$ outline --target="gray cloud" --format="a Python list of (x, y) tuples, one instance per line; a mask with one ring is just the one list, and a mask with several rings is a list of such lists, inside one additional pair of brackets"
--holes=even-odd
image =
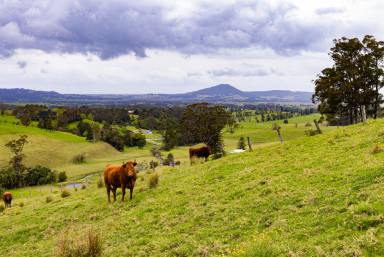
[(24, 69), (27, 65), (27, 62), (25, 61), (18, 61), (17, 64), (20, 69)]
[(190, 54), (201, 53), (209, 53), (225, 48), (243, 48), (255, 46), (270, 48), (281, 54), (294, 54), (302, 50), (310, 50), (324, 40), (324, 33), (332, 28), (331, 24), (321, 23), (301, 22), (289, 15), (296, 8), (290, 4), (270, 5), (267, 0), (250, 1), (242, 1), (229, 5), (216, 5), (200, 4), (197, 11), (192, 15), (185, 17), (170, 18), (170, 7), (155, 1), (126, 1), (116, 0), (107, 2), (103, 0), (63, 1), (46, 1), (33, 0), (29, 1), (7, 1), (2, 3), (0, 7), (0, 56), (6, 57), (12, 55), (15, 49), (39, 49), (47, 52), (70, 53), (94, 53), (104, 60), (126, 54), (133, 53), (137, 56), (144, 57), (147, 49), (163, 49), (177, 51)]

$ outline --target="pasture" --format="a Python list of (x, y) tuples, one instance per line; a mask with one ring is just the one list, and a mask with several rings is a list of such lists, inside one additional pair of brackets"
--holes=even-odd
[[(59, 171), (66, 171), (69, 178), (78, 179), (88, 174), (101, 172), (107, 163), (122, 163), (123, 161), (136, 159), (140, 163), (147, 163), (155, 158), (150, 155), (150, 150), (154, 144), (156, 147), (161, 140), (161, 136), (156, 131), (147, 136), (147, 144), (144, 148), (140, 149), (136, 147), (125, 148), (125, 152), (119, 152), (107, 143), (101, 142), (94, 144), (87, 141), (83, 138), (66, 132), (44, 130), (33, 126), (26, 127), (20, 124), (18, 120), (13, 116), (8, 116), (0, 115), (0, 167), (6, 166), (11, 155), (8, 149), (4, 145), (11, 140), (22, 134), (27, 134), (29, 143), (25, 146), (26, 162), (27, 166), (40, 165), (46, 166)], [(272, 130), (272, 122), (259, 123), (253, 122), (241, 122), (239, 128), (232, 134), (228, 132), (224, 132), (224, 138), (225, 150), (228, 152), (236, 148), (238, 140), (240, 136), (250, 136), (254, 148), (261, 144), (279, 142), (276, 132)], [(314, 118), (319, 118), (318, 114), (296, 117), (289, 120), (289, 124), (282, 124), (282, 121), (275, 122), (282, 125), (282, 133), (285, 140), (289, 140), (306, 136), (304, 131), (310, 128), (304, 126), (308, 122), (312, 122)], [(189, 165), (188, 152), (188, 147), (178, 147), (170, 151), (182, 165)], [(85, 152), (86, 158), (86, 162), (80, 165), (72, 163), (72, 159), (77, 155)], [(326, 131), (334, 128), (328, 127), (321, 128)], [(164, 158), (170, 152), (163, 152)], [(129, 127), (128, 128), (136, 132), (139, 130)], [(294, 127), (297, 122), (298, 128)]]
[[(0, 256), (50, 256), (54, 254), (59, 236), (65, 232), (76, 238), (83, 236), (90, 227), (96, 229), (103, 239), (103, 256), (302, 256), (384, 256), (384, 206), (382, 202), (384, 198), (384, 172), (382, 167), (384, 152), (371, 150), (377, 145), (381, 148), (384, 144), (383, 119), (345, 128), (339, 128), (321, 135), (300, 138), (280, 144), (261, 145), (254, 151), (236, 155), (229, 155), (221, 159), (190, 167), (159, 168), (160, 180), (158, 187), (151, 190), (148, 185), (149, 171), (140, 172), (132, 201), (107, 203), (105, 189), (96, 187), (97, 176), (91, 177), (85, 190), (71, 190), (71, 196), (60, 198), (60, 188), (55, 188), (52, 193), (49, 186), (14, 190), (15, 197), (14, 206), (0, 215)], [(52, 196), (53, 201), (47, 204), (45, 200), (48, 195)], [(20, 207), (18, 202), (23, 202), (24, 206)]]

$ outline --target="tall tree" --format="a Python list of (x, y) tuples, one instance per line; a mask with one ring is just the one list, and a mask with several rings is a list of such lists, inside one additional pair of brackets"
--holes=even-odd
[(368, 70), (370, 71), (368, 75), (370, 79), (370, 83), (373, 88), (374, 92), (375, 101), (373, 107), (373, 116), (376, 120), (379, 109), (379, 105), (383, 102), (382, 97), (380, 93), (380, 89), (384, 87), (384, 72), (383, 68), (384, 60), (384, 41), (377, 41), (374, 37), (370, 35), (366, 35), (363, 40), (364, 48), (370, 66)]
[(314, 82), (315, 86), (315, 93), (313, 96), (313, 103), (319, 103), (319, 110), (322, 114), (326, 114), (328, 120), (342, 120), (346, 118), (349, 124), (359, 122), (364, 115), (365, 110), (372, 110), (367, 113), (376, 117), (381, 99), (379, 90), (382, 86), (382, 57), (380, 57), (382, 49), (382, 43), (376, 41), (372, 36), (366, 36), (362, 42), (357, 38), (343, 38), (334, 40), (334, 47), (332, 47), (329, 54), (334, 63), (332, 67), (326, 68), (319, 74)]
[(21, 135), (19, 139), (15, 140), (15, 139), (8, 142), (5, 146), (9, 148), (14, 155), (10, 160), (9, 163), (16, 173), (17, 177), (17, 183), (20, 188), (22, 186), (24, 171), (25, 173), (26, 168), (23, 163), (23, 162), (25, 155), (22, 153), (25, 145), (28, 141), (27, 140), (27, 135)]
[(219, 157), (224, 154), (222, 136), (221, 132), (224, 127), (233, 122), (233, 116), (224, 106), (210, 105), (207, 103), (197, 103), (199, 104), (188, 105), (184, 112), (181, 123), (182, 138), (186, 144), (191, 144), (203, 142), (211, 148), (215, 157)]

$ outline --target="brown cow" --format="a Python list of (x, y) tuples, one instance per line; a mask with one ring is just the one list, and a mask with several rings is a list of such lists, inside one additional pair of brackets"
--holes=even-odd
[(5, 204), (5, 208), (10, 207), (11, 207), (12, 197), (12, 193), (8, 192), (4, 192), (6, 193), (3, 193), (3, 200)]
[(189, 152), (190, 162), (192, 166), (192, 158), (195, 157), (200, 158), (204, 158), (206, 162), (208, 158), (211, 153), (211, 148), (208, 146), (204, 146), (200, 147), (189, 148)]
[(130, 189), (130, 199), (132, 199), (132, 195), (137, 175), (135, 170), (136, 162), (128, 162), (121, 165), (107, 165), (104, 174), (104, 180), (107, 191), (108, 199), (110, 203), (110, 191), (112, 190), (114, 198), (114, 201), (116, 201), (116, 189), (120, 187), (122, 188), (122, 201), (124, 201), (125, 191), (126, 187)]

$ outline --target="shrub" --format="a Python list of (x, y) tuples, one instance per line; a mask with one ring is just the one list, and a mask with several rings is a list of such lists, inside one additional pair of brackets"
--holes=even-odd
[(176, 161), (175, 164), (176, 165), (178, 166), (182, 163), (180, 161)]
[(239, 139), (238, 144), (238, 149), (240, 149), (245, 150), (246, 146), (245, 139), (242, 135)]
[(86, 154), (85, 153), (81, 153), (76, 155), (72, 158), (72, 162), (75, 164), (81, 164), (85, 162), (86, 158)]
[(134, 145), (139, 147), (140, 148), (144, 147), (146, 144), (146, 140), (145, 135), (140, 133), (136, 133), (136, 135), (135, 133), (132, 139)]
[(284, 124), (288, 124), (289, 123), (287, 119), (284, 119)]
[(24, 207), (24, 203), (25, 202), (21, 201), (18, 203), (19, 207)]
[(63, 189), (61, 193), (61, 197), (63, 198), (71, 196), (70, 195), (70, 194), (69, 190), (65, 189)]
[(313, 136), (319, 134), (319, 131), (318, 130), (310, 129), (308, 130), (307, 131), (306, 129), (305, 134), (309, 136)]
[(94, 232), (93, 230), (89, 230), (87, 236), (74, 239), (69, 238), (68, 233), (63, 233), (60, 238), (58, 244), (56, 255), (60, 257), (100, 257), (102, 253), (102, 241), (98, 233)]
[(47, 196), (46, 199), (46, 203), (49, 203), (53, 201), (53, 200), (52, 196)]
[(86, 189), (86, 185), (84, 184), (82, 184), (81, 187), (82, 190)]
[(163, 165), (174, 166), (175, 163), (173, 154), (171, 153), (170, 152), (167, 156), (166, 160), (167, 162), (168, 163)]
[(60, 182), (65, 182), (67, 180), (67, 176), (65, 171), (61, 171), (63, 172), (59, 172), (58, 175), (57, 181)]
[(157, 187), (159, 180), (159, 175), (158, 173), (154, 173), (150, 175), (149, 180), (149, 186), (150, 188), (154, 188)]
[(104, 187), (104, 183), (102, 178), (100, 177), (98, 181), (97, 182), (97, 188), (101, 188)]
[(151, 160), (149, 164), (150, 164), (150, 168), (154, 170), (155, 170), (155, 168), (160, 164), (158, 162)]
[(0, 213), (2, 213), (5, 209), (5, 208), (4, 204), (0, 204)]
[(382, 152), (383, 150), (381, 146), (377, 144), (376, 144), (371, 151), (372, 154), (376, 154)]
[(312, 123), (308, 122), (305, 124), (305, 127), (311, 127), (312, 125)]
[(46, 167), (38, 166), (34, 166), (36, 167), (28, 168), (24, 177), (24, 184), (28, 186), (45, 185), (56, 181), (56, 173), (50, 169)]
[(13, 168), (9, 167), (10, 168), (1, 169), (0, 172), (0, 187), (10, 189), (18, 187), (18, 180), (19, 182), (18, 176), (16, 172)]

